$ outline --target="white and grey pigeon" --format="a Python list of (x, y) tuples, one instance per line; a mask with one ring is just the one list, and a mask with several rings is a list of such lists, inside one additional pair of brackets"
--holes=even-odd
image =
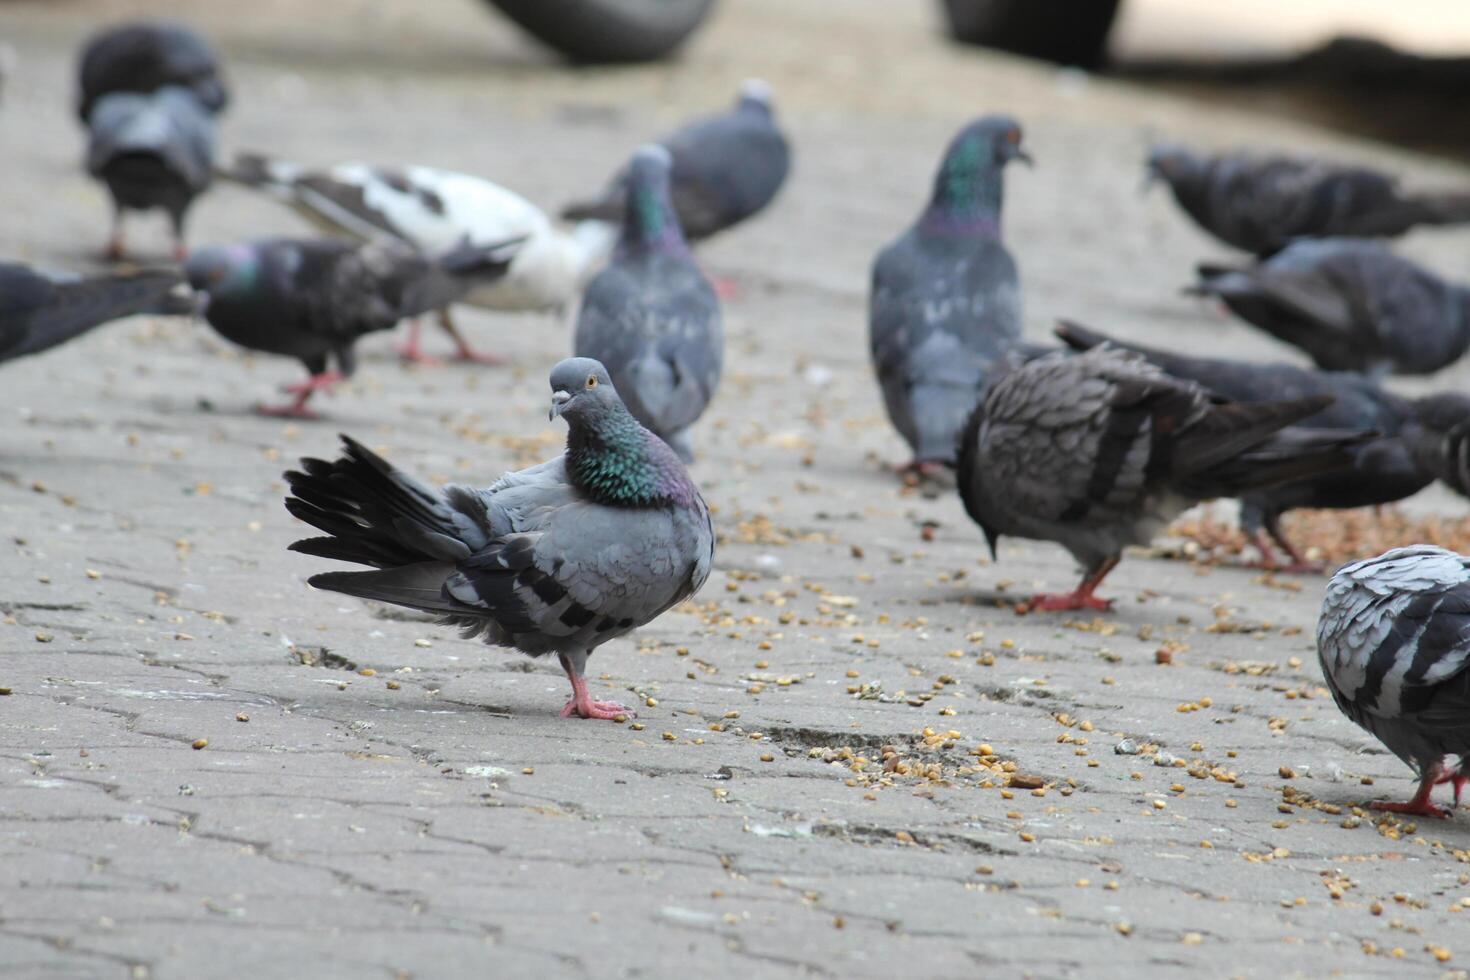
[(1165, 180), (1181, 208), (1202, 228), (1226, 244), (1265, 257), (1301, 239), (1335, 237), (1375, 238), (1400, 236), (1417, 225), (1439, 225), (1470, 222), (1470, 192), (1404, 192), (1392, 176), (1367, 168), (1284, 156), (1256, 156), (1248, 153), (1196, 154), (1182, 147), (1165, 145), (1152, 150), (1147, 162), (1148, 177)]
[(628, 167), (628, 202), (619, 243), (610, 264), (589, 283), (579, 312), (574, 341), (574, 354), (603, 362), (629, 411), (640, 423), (664, 439), (687, 464), (694, 459), (687, 431), (706, 409), (718, 385), (724, 356), (720, 303), (711, 285), (694, 261), (669, 200), (670, 155), (661, 145), (641, 147)]
[(1233, 313), (1280, 340), (1304, 351), (1322, 368), (1370, 373), (1431, 374), (1455, 362), (1470, 349), (1470, 289), (1447, 281), (1376, 242), (1353, 239), (1302, 240), (1250, 267), (1201, 265), (1195, 294), (1218, 297)]
[(1050, 610), (1109, 609), (1110, 603), (1092, 594), (1129, 545), (1143, 545), (1192, 504), (1331, 471), (1349, 472), (1359, 434), (1286, 428), (1328, 406), (1330, 395), (1250, 404), (1224, 401), (1193, 382), (1172, 378), (1139, 356), (1104, 345), (1073, 357), (1058, 352), (1030, 361), (994, 383), (963, 434), (958, 463), (958, 489), (968, 513), (982, 529), (994, 555), (998, 537), (1006, 534), (1060, 543), (1085, 570), (1081, 584), (1069, 594), (1035, 596), (1031, 607)]
[(592, 359), (571, 357), (551, 369), (551, 414), (568, 420), (566, 452), (545, 463), (508, 474), (486, 490), (452, 484), (437, 491), (419, 483), (346, 436), (344, 456), (333, 462), (305, 458), (302, 471), (286, 473), (293, 495), (285, 501), (291, 513), (329, 535), (295, 542), (294, 551), (375, 567), (375, 571), (323, 573), (308, 580), (318, 588), (441, 614), (444, 622), (495, 646), (515, 648), (532, 656), (556, 653), (574, 692), (561, 715), (613, 719), (632, 713), (616, 702), (592, 700), (585, 679), (586, 661), (598, 646), (647, 623), (700, 590), (713, 561), (714, 535), (709, 512), (689, 474), (663, 441), (639, 425), (625, 409), (604, 367)]
[(123, 222), (124, 211), (164, 210), (169, 217), (173, 238), (173, 258), (181, 262), (185, 255), (185, 219), (194, 199), (209, 186), (213, 173), (215, 146), (215, 119), (190, 88), (170, 85), (145, 94), (131, 91), (107, 93), (96, 100), (87, 118), (88, 142), (86, 161), (88, 172), (106, 185), (113, 200), (114, 218), (106, 255), (115, 260), (126, 256)]
[[(539, 208), (517, 193), (483, 178), (422, 166), (396, 168), (349, 162), (318, 170), (256, 154), (238, 154), (232, 166), (219, 170), (220, 177), (261, 191), (286, 204), (322, 232), (362, 241), (399, 240), (433, 256), (466, 241), (479, 246), (518, 238), (523, 240), (506, 276), (464, 295), (463, 302), (497, 311), (559, 310), (570, 303), (607, 258), (617, 237), (617, 226), (601, 221), (584, 221), (569, 230), (557, 225)], [(474, 351), (456, 328), (447, 308), (441, 310), (441, 323), (454, 340), (459, 359), (495, 363), (501, 359)], [(403, 354), (410, 360), (427, 360), (419, 348), (416, 324)]]
[[(774, 199), (789, 173), (791, 156), (788, 142), (775, 122), (770, 85), (754, 78), (743, 83), (738, 103), (726, 113), (694, 121), (657, 141), (672, 154), (671, 198), (687, 239), (701, 241), (758, 213)], [(626, 167), (616, 173), (600, 198), (567, 206), (561, 216), (571, 220), (597, 219), (616, 222), (621, 220), (627, 199), (629, 171)]]
[(911, 228), (877, 255), (872, 270), (869, 316), (870, 351), (890, 421), (912, 448), (913, 460), (900, 469), (926, 473), (955, 463), (958, 437), (996, 369), (1016, 347), (1022, 333), (1021, 294), (1015, 262), (1001, 241), (1000, 231), (1004, 167), (1012, 160), (1031, 161), (1021, 146), (1021, 126), (1008, 115), (987, 115), (967, 125), (952, 139), (939, 169), (929, 203)]
[(1340, 709), (1414, 770), (1420, 780), (1416, 794), (1408, 803), (1370, 802), (1372, 809), (1447, 818), (1452, 811), (1430, 801), (1437, 784), (1453, 782), (1456, 806), (1470, 778), (1470, 558), (1427, 544), (1400, 547), (1339, 569), (1327, 587), (1317, 630), (1319, 660), (1328, 685)]

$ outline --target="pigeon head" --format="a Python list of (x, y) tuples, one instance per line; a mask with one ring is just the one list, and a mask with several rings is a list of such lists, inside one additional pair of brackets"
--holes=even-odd
[(667, 505), (691, 506), (699, 495), (682, 463), (664, 441), (640, 425), (624, 407), (603, 364), (593, 358), (575, 357), (560, 361), (551, 371), (552, 402), (551, 415), (565, 417), (569, 424), (566, 459), (568, 471), (573, 483), (594, 500), (608, 505), (633, 507)]
[(682, 252), (687, 250), (681, 227), (670, 199), (669, 183), (673, 157), (666, 148), (657, 144), (646, 144), (636, 151), (628, 167), (628, 195), (620, 246), (625, 252), (656, 251)]
[(255, 250), (244, 244), (206, 246), (191, 252), (184, 265), (184, 272), (191, 287), (201, 293), (230, 291), (248, 287), (255, 279), (259, 272), (259, 258)]
[(998, 225), (1002, 198), (1002, 170), (1012, 159), (1031, 163), (1031, 158), (1022, 147), (1022, 130), (1015, 118), (1004, 115), (987, 115), (969, 124), (955, 136), (948, 147), (936, 178), (931, 209), (964, 224), (975, 223)]
[(770, 85), (762, 79), (752, 78), (745, 81), (741, 86), (738, 107), (742, 109), (753, 109), (764, 113), (769, 116), (773, 111), (773, 93)]
[(1201, 169), (1201, 164), (1198, 158), (1182, 147), (1170, 144), (1162, 144), (1152, 149), (1146, 161), (1145, 188), (1157, 180), (1162, 180), (1176, 187), (1191, 180)]

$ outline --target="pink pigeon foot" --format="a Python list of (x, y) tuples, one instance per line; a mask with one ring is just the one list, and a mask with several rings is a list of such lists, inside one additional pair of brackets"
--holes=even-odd
[(463, 363), (470, 363), (491, 366), (502, 366), (509, 363), (509, 359), (501, 355), (475, 350), (465, 343), (461, 343), (457, 348), (454, 360)]
[[(1434, 787), (1442, 782), (1449, 781), (1455, 778), (1442, 775), (1440, 768), (1436, 767), (1421, 779), (1416, 793), (1412, 799), (1405, 803), (1397, 803), (1386, 801), (1370, 801), (1367, 808), (1379, 811), (1443, 818), (1449, 818), (1452, 814), (1451, 809), (1433, 803), (1430, 798)], [(1459, 786), (1457, 782), (1457, 803)], [(1465, 777), (1460, 777), (1461, 782)]]
[(737, 280), (730, 277), (721, 277), (717, 276), (711, 278), (711, 284), (718, 298), (724, 301), (732, 301), (740, 298), (742, 290)]
[(1249, 563), (1249, 567), (1257, 568), (1266, 571), (1293, 574), (1321, 574), (1325, 569), (1324, 563), (1307, 561), (1289, 542), (1283, 541), (1283, 546), (1290, 560), (1284, 563), (1278, 555), (1266, 531), (1259, 529), (1254, 533), (1253, 541), (1261, 556), (1258, 561)]
[(593, 700), (588, 690), (585, 677), (575, 671), (563, 656), (562, 662), (573, 690), (572, 696), (564, 706), (560, 713), (561, 717), (571, 717), (575, 716), (587, 719), (620, 720), (632, 716), (633, 712), (618, 702)]
[(421, 337), (421, 325), (416, 318), (409, 321), (408, 338), (403, 344), (396, 346), (395, 350), (402, 362), (426, 366), (436, 366), (442, 363), (439, 359), (425, 353), (422, 348)]
[(1113, 605), (1112, 600), (1101, 598), (1079, 589), (1069, 593), (1038, 594), (1029, 601), (1030, 609), (1046, 611), (1064, 611), (1088, 609), (1102, 611), (1110, 611)]

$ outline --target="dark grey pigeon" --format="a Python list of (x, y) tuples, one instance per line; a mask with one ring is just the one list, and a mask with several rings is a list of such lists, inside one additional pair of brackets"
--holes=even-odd
[(958, 437), (998, 365), (1018, 345), (1022, 329), (1021, 296), (1015, 262), (1002, 243), (1000, 230), (1004, 166), (1012, 160), (1030, 161), (1022, 149), (1020, 125), (1010, 116), (988, 115), (968, 124), (950, 143), (936, 177), (930, 202), (910, 229), (879, 253), (873, 264), (869, 316), (871, 354), (890, 420), (913, 450), (913, 461), (902, 468), (923, 473), (955, 462)]
[[(768, 206), (780, 189), (790, 169), (790, 150), (786, 139), (775, 123), (770, 87), (760, 79), (745, 82), (736, 106), (727, 113), (693, 122), (658, 141), (672, 154), (671, 197), (686, 239), (697, 242), (744, 220)], [(616, 173), (599, 199), (569, 205), (562, 212), (563, 219), (621, 222), (627, 198), (629, 171), (625, 168)]]
[(1470, 396), (1454, 393), (1442, 393), (1416, 399), (1414, 403), (1416, 424), (1410, 440), (1418, 464), (1448, 487), (1463, 496), (1470, 497)]
[(440, 614), (444, 622), (493, 646), (511, 647), (533, 656), (556, 653), (574, 692), (561, 715), (613, 719), (632, 713), (620, 703), (592, 700), (584, 677), (587, 660), (598, 646), (645, 624), (696, 593), (710, 574), (715, 539), (708, 509), (687, 471), (665, 444), (627, 413), (605, 369), (593, 359), (571, 358), (553, 367), (551, 413), (569, 424), (566, 453), (542, 464), (506, 475), (486, 490), (452, 484), (437, 491), (417, 482), (344, 435), (345, 454), (335, 462), (303, 459), (303, 472), (286, 473), (293, 495), (285, 502), (290, 512), (329, 536), (297, 541), (292, 551), (375, 567), (376, 571), (320, 573), (309, 580), (314, 587)]
[[(1420, 461), (1421, 443), (1427, 442), (1422, 403), (1388, 392), (1362, 375), (1349, 372), (1326, 372), (1284, 363), (1260, 363), (1187, 356), (1117, 341), (1106, 335), (1064, 320), (1056, 334), (1073, 349), (1088, 350), (1105, 343), (1137, 353), (1173, 377), (1196, 382), (1213, 393), (1237, 402), (1260, 402), (1328, 395), (1334, 400), (1321, 411), (1300, 421), (1302, 426), (1373, 434), (1349, 449), (1354, 461), (1351, 475), (1331, 472), (1248, 492), (1241, 497), (1241, 526), (1260, 550), (1262, 568), (1291, 571), (1321, 571), (1321, 567), (1306, 560), (1281, 531), (1280, 517), (1295, 508), (1342, 509), (1381, 505), (1401, 500), (1423, 489), (1435, 478), (1436, 470)], [(1287, 553), (1289, 562), (1280, 562), (1272, 545), (1273, 541)], [(1470, 417), (1470, 407), (1462, 408), (1457, 417), (1462, 421)]]
[(1218, 297), (1233, 313), (1282, 341), (1302, 349), (1323, 369), (1360, 371), (1368, 373), (1431, 374), (1457, 361), (1470, 347), (1470, 290), (1442, 279), (1426, 269), (1395, 255), (1379, 243), (1348, 239), (1302, 241), (1251, 267), (1200, 266), (1196, 293)]
[(959, 492), (969, 514), (981, 527), (994, 554), (998, 537), (1008, 535), (1059, 542), (1085, 569), (1082, 583), (1071, 594), (1035, 596), (1034, 609), (1107, 609), (1110, 604), (1092, 594), (1128, 545), (1145, 544), (1192, 504), (1217, 497), (1237, 497), (1255, 489), (1326, 472), (1346, 473), (1353, 466), (1349, 449), (1360, 436), (1286, 428), (1326, 408), (1330, 395), (1254, 404), (1226, 402), (1195, 383), (1172, 378), (1137, 355), (1102, 346), (1075, 356), (1057, 353), (1032, 360), (994, 383), (964, 431), (958, 464)]
[[(202, 248), (190, 255), (185, 267), (191, 285), (207, 297), (204, 316), (224, 338), (251, 349), (300, 359), (312, 376), (284, 390), (296, 396), (288, 406), (258, 406), (263, 414), (293, 417), (315, 417), (305, 405), (314, 391), (327, 389), (354, 373), (354, 344), (366, 333), (393, 328), (400, 319), (436, 309), (452, 300), (455, 290), (464, 291), (503, 275), (515, 253), (516, 242), (481, 247), (464, 245), (438, 258), (428, 258), (405, 246), (381, 244), (361, 245), (333, 239), (302, 240), (278, 238)], [(329, 357), (338, 367), (328, 372)]]
[(84, 277), (45, 275), (19, 263), (0, 262), (0, 362), (55, 347), (104, 323), (139, 314), (187, 314), (193, 312), (194, 302), (181, 274), (175, 270), (151, 270), (128, 274)]
[(89, 173), (106, 184), (114, 204), (113, 231), (106, 251), (110, 258), (121, 259), (126, 251), (123, 229), (123, 211), (162, 209), (168, 214), (172, 226), (174, 258), (181, 262), (186, 254), (184, 228), (186, 214), (196, 197), (208, 187), (212, 179), (215, 149), (215, 120), (189, 89), (169, 85), (150, 93), (120, 92), (105, 94), (96, 101), (87, 120), (89, 139), (86, 162)]
[(663, 438), (687, 464), (694, 459), (687, 430), (703, 413), (715, 391), (722, 370), (723, 342), (720, 305), (712, 287), (694, 262), (669, 201), (669, 153), (659, 145), (641, 147), (629, 167), (628, 205), (619, 242), (609, 265), (588, 284), (578, 316), (574, 345), (576, 355), (597, 359), (606, 366), (628, 410), (643, 425)]
[(136, 22), (111, 27), (99, 32), (84, 47), (79, 68), (78, 115), (83, 122), (89, 121), (96, 102), (106, 95), (119, 92), (148, 94), (169, 85), (189, 89), (208, 112), (215, 115), (227, 105), (229, 97), (216, 54), (205, 39), (190, 28), (175, 22)]
[(1301, 238), (1349, 237), (1366, 238), (1399, 236), (1417, 225), (1441, 225), (1470, 221), (1470, 192), (1405, 194), (1392, 177), (1364, 167), (1344, 166), (1280, 156), (1260, 157), (1239, 153), (1199, 156), (1182, 147), (1166, 146), (1153, 150), (1147, 161), (1149, 176), (1167, 182), (1181, 208), (1202, 228), (1226, 244), (1265, 258)]
[(1427, 816), (1449, 817), (1452, 811), (1430, 801), (1435, 785), (1452, 782), (1456, 807), (1470, 778), (1470, 559), (1437, 547), (1421, 544), (1396, 549), (1340, 568), (1327, 587), (1317, 630), (1319, 661), (1338, 708), (1414, 770), (1420, 781), (1416, 794), (1409, 803), (1371, 802), (1371, 809)]

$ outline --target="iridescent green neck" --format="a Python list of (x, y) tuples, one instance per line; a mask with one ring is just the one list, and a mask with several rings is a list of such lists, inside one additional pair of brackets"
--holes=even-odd
[(614, 506), (639, 507), (692, 503), (693, 487), (682, 465), (662, 441), (645, 430), (625, 411), (615, 416), (603, 416), (592, 425), (576, 424), (569, 431), (567, 447), (568, 468), (573, 482), (595, 501)]
[(653, 183), (635, 180), (628, 191), (627, 206), (619, 248), (623, 252), (645, 252), (649, 251), (680, 252), (687, 251), (687, 245), (665, 189)]
[(1002, 201), (1002, 178), (1000, 165), (988, 157), (990, 150), (988, 143), (980, 138), (970, 138), (954, 147), (946, 157), (936, 178), (931, 202), (923, 221), (934, 230), (965, 230), (983, 226), (998, 230)]

